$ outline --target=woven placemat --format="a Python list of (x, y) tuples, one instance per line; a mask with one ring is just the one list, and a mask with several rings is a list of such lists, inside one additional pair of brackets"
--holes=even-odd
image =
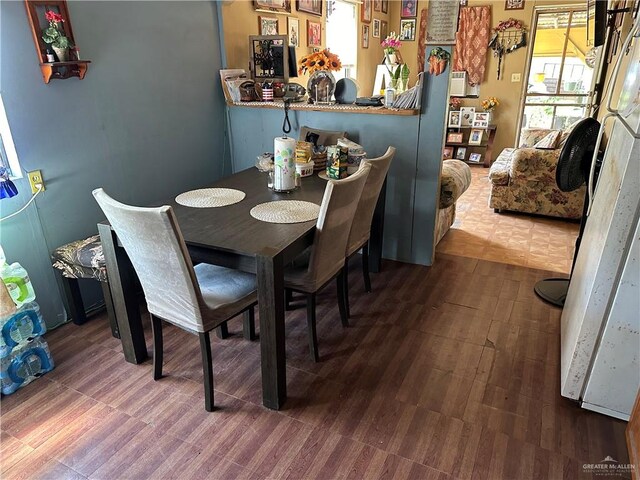
[(305, 222), (317, 219), (319, 214), (320, 206), (310, 202), (295, 200), (283, 200), (281, 201), (276, 201), (259, 204), (252, 208), (250, 212), (251, 216), (258, 220), (270, 223), (298, 223)]
[(242, 191), (234, 189), (222, 188), (208, 188), (189, 191), (179, 195), (174, 199), (178, 204), (189, 207), (200, 208), (206, 208), (227, 206), (241, 201), (245, 198), (246, 194)]

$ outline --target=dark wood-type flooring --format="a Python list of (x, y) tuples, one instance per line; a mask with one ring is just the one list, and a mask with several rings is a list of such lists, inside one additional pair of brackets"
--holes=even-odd
[[(333, 285), (320, 294), (318, 309), (321, 363), (309, 361), (304, 308), (287, 313), (287, 376), (289, 400), (279, 413), (261, 407), (259, 343), (242, 340), (240, 318), (229, 325), (234, 335), (226, 340), (212, 338), (217, 412), (205, 413), (198, 339), (175, 328), (165, 327), (165, 378), (153, 382), (150, 360), (138, 366), (124, 362), (118, 340), (111, 338), (104, 315), (80, 327), (69, 324), (46, 334), (57, 368), (1, 402), (2, 478), (51, 478), (142, 479), (147, 478), (428, 479), (539, 479), (584, 478), (582, 464), (600, 462), (606, 455), (627, 463), (623, 422), (579, 408), (559, 395), (559, 311), (534, 297), (533, 284), (549, 272), (469, 258), (440, 254), (433, 268), (385, 261), (383, 273), (373, 275), (374, 294), (365, 294), (356, 261), (351, 275), (352, 327), (341, 328)], [(147, 345), (151, 348), (150, 330), (147, 324)]]

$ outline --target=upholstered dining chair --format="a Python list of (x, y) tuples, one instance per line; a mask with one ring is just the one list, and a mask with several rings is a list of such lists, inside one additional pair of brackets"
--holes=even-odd
[[(306, 295), (308, 337), (311, 356), (314, 361), (319, 361), (316, 327), (316, 293), (337, 276), (341, 276), (344, 267), (347, 242), (357, 206), (371, 167), (364, 164), (356, 173), (345, 179), (336, 181), (328, 180), (316, 225), (314, 241), (309, 254), (285, 270), (285, 289)], [(347, 325), (345, 301), (341, 278), (338, 282), (338, 304), (343, 325)]]
[(362, 249), (362, 268), (366, 293), (371, 291), (371, 284), (369, 272), (369, 242), (371, 226), (376, 205), (387, 174), (396, 151), (394, 147), (390, 146), (382, 157), (368, 159), (364, 162), (370, 165), (371, 169), (367, 178), (364, 189), (358, 204), (348, 240), (345, 265), (343, 273), (340, 278), (344, 283), (345, 304), (348, 318), (349, 314), (348, 279), (348, 259)]
[[(204, 376), (205, 409), (213, 412), (214, 404), (213, 373), (209, 332), (242, 312), (252, 312), (257, 300), (255, 275), (221, 267), (205, 264), (192, 265), (187, 249), (174, 213), (171, 207), (143, 208), (123, 204), (110, 197), (102, 188), (93, 191), (93, 195), (117, 234), (134, 267), (143, 289), (152, 321), (153, 337), (153, 379), (158, 380), (162, 375), (163, 351), (162, 320), (199, 336)], [(250, 316), (245, 315), (245, 329)]]

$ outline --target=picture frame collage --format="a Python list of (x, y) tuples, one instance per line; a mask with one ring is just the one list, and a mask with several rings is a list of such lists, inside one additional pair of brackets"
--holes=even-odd
[(401, 0), (401, 16), (399, 30), (400, 41), (416, 41), (417, 15), (418, 0)]
[(448, 128), (457, 128), (466, 127), (483, 128), (485, 129), (489, 127), (489, 112), (475, 112), (475, 107), (463, 107), (459, 110), (450, 110), (448, 118)]
[[(280, 31), (280, 19), (272, 14), (283, 14), (290, 15), (292, 12), (292, 6), (293, 0), (253, 0), (254, 11), (268, 14), (258, 16), (258, 31), (260, 35), (278, 35)], [(307, 46), (313, 48), (320, 48), (322, 44), (322, 23), (318, 21), (307, 19), (306, 26)], [(302, 38), (300, 28), (300, 19), (294, 16), (287, 16), (286, 31), (289, 46), (298, 47), (302, 45)], [(323, 0), (295, 0), (296, 11), (306, 13), (321, 17), (323, 9)], [(368, 30), (367, 28), (366, 43), (368, 47)], [(366, 41), (363, 34), (363, 46)]]

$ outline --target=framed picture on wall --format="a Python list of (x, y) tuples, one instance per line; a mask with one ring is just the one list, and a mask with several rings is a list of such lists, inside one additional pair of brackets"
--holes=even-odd
[(304, 12), (320, 16), (322, 15), (322, 0), (297, 0), (296, 7), (299, 12)]
[(447, 143), (462, 143), (463, 139), (463, 133), (452, 132), (447, 135)]
[(526, 0), (506, 0), (505, 3), (505, 10), (520, 10), (524, 9), (525, 1)]
[(417, 0), (402, 0), (402, 4), (401, 17), (417, 17)]
[(254, 10), (261, 11), (281, 12), (290, 13), (291, 11), (291, 4), (290, 0), (253, 0)]
[(453, 147), (449, 147), (445, 146), (443, 149), (443, 153), (442, 155), (443, 159), (449, 159), (453, 158)]
[(289, 46), (293, 46), (296, 47), (300, 46), (299, 18), (294, 17), (287, 17), (287, 29), (289, 42)]
[(381, 11), (382, 1), (383, 0), (373, 0), (374, 11), (379, 12)]
[(460, 111), (450, 111), (449, 114), (448, 123), (448, 127), (451, 128), (459, 128), (461, 125), (461, 115)]
[(466, 157), (466, 153), (467, 149), (466, 147), (458, 147), (456, 151), (455, 158), (455, 159), (464, 161)]
[(416, 19), (401, 19), (400, 24), (400, 39), (404, 41), (415, 41)]
[(466, 127), (472, 126), (473, 121), (475, 112), (475, 107), (461, 107), (460, 109), (462, 122), (460, 126), (468, 126)]
[(278, 18), (272, 17), (258, 16), (259, 26), (260, 35), (278, 35), (279, 31)]
[(321, 23), (310, 20), (307, 20), (307, 45), (310, 47), (321, 47), (321, 41), (322, 40), (321, 33)]
[(373, 9), (372, 2), (374, 0), (362, 0), (362, 2), (360, 6), (361, 16), (361, 21), (364, 23), (370, 23), (372, 19), (372, 7)]
[(388, 13), (388, 10), (389, 0), (381, 0), (381, 7), (382, 13)]
[(482, 142), (484, 129), (472, 129), (470, 133), (469, 142), (467, 142), (471, 145), (480, 145)]
[(373, 19), (373, 29), (372, 36), (375, 38), (380, 38), (380, 20), (378, 19)]
[(369, 38), (370, 26), (363, 23), (362, 28), (362, 48), (369, 48)]
[(380, 38), (384, 39), (385, 38), (387, 37), (388, 33), (388, 26), (387, 21), (383, 20), (381, 20), (380, 23)]

